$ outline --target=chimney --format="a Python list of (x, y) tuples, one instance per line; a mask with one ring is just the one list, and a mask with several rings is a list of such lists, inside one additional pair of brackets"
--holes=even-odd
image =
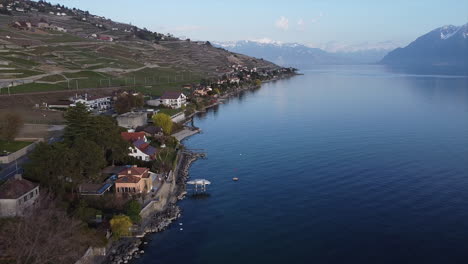
[(14, 179), (18, 180), (22, 180), (22, 175), (20, 174), (15, 174), (14, 177)]
[(131, 174), (131, 170), (129, 170), (126, 172), (130, 175)]

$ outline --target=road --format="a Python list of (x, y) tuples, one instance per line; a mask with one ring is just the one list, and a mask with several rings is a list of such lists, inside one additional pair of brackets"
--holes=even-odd
[(22, 173), (22, 167), (20, 167), (28, 161), (28, 157), (27, 156), (23, 156), (14, 162), (4, 165), (2, 165), (2, 169), (0, 172), (0, 181), (4, 181), (18, 173)]

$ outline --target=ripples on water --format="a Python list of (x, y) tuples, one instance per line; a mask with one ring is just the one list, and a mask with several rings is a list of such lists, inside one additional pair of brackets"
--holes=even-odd
[[(452, 263), (465, 263), (468, 258), (468, 79), (457, 77), (408, 75), (391, 73), (379, 66), (348, 66), (344, 67), (327, 67), (305, 71), (305, 75), (264, 85), (261, 89), (245, 93), (194, 121), (204, 132), (189, 139), (184, 143), (191, 148), (201, 148), (207, 151), (209, 159), (196, 162), (190, 170), (191, 177), (212, 180), (208, 199), (188, 199), (181, 201), (183, 232), (176, 223), (168, 231), (153, 235), (144, 255), (137, 263)], [(233, 182), (231, 177), (240, 177), (239, 182)]]

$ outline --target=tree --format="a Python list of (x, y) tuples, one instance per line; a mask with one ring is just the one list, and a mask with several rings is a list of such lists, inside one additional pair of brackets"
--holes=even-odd
[(91, 115), (87, 108), (84, 104), (79, 103), (74, 107), (69, 108), (65, 114), (66, 125), (67, 125), (64, 131), (64, 139), (69, 142), (73, 142), (76, 139), (80, 137), (86, 137), (88, 132), (90, 131), (90, 121)]
[(131, 200), (125, 204), (125, 206), (124, 210), (126, 215), (129, 216), (133, 223), (138, 222), (141, 220), (140, 212), (142, 208), (140, 203), (136, 200)]
[(170, 116), (166, 114), (162, 113), (159, 113), (152, 116), (155, 125), (161, 127), (163, 130), (164, 134), (169, 135), (170, 135), (172, 131), (173, 123)]
[(58, 208), (52, 200), (46, 198), (40, 200), (40, 207), (35, 210), (32, 214), (6, 222), (0, 229), (0, 252), (5, 256), (11, 257), (13, 261), (7, 263), (13, 263), (20, 264), (25, 263), (32, 264), (55, 263), (74, 263), (83, 255), (85, 251), (90, 245), (96, 246), (96, 241), (103, 241), (93, 233), (80, 221), (69, 217), (66, 212)]
[(133, 225), (131, 220), (128, 216), (124, 215), (115, 215), (110, 221), (111, 229), (113, 233), (117, 239), (123, 236), (127, 236), (130, 235), (130, 229), (132, 225)]
[(257, 86), (261, 86), (262, 83), (261, 80), (257, 79), (255, 81), (255, 85)]
[(153, 162), (152, 166), (152, 170), (155, 171), (162, 173), (164, 172), (168, 172), (171, 170), (173, 166), (173, 162), (175, 158), (175, 151), (169, 148), (164, 148), (159, 151), (157, 155), (155, 160)]
[(122, 161), (128, 155), (129, 149), (129, 143), (120, 137), (121, 129), (117, 124), (115, 120), (110, 117), (104, 116), (96, 116), (92, 117), (90, 122), (92, 129), (87, 137), (87, 139), (94, 142), (101, 147), (104, 152), (107, 161), (113, 164), (116, 161)]
[(50, 192), (59, 195), (64, 194), (66, 185), (71, 181), (66, 179), (76, 178), (75, 166), (73, 165), (74, 160), (68, 148), (65, 144), (61, 143), (48, 144), (41, 142), (36, 147), (33, 152), (29, 156), (29, 160), (27, 164), (25, 164), (25, 175), (26, 177), (39, 182), (42, 186)]
[(17, 114), (13, 113), (7, 113), (3, 119), (0, 123), (0, 138), (4, 140), (12, 141), (16, 137), (24, 123), (23, 122), (22, 118)]
[(78, 184), (84, 181), (89, 182), (102, 182), (100, 170), (106, 166), (106, 162), (103, 149), (98, 145), (94, 142), (86, 139), (78, 138), (74, 143), (70, 150), (72, 151), (73, 159), (76, 162), (74, 167), (75, 167), (74, 175), (77, 175), (73, 183)]
[(114, 106), (117, 113), (122, 114), (130, 111), (134, 108), (140, 108), (144, 106), (144, 97), (140, 94), (135, 95), (131, 94), (121, 94), (117, 99)]

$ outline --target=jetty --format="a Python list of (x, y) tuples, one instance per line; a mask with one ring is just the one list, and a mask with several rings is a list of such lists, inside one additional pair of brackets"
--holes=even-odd
[(195, 187), (195, 192), (202, 191), (200, 192), (205, 192), (206, 190), (206, 186), (211, 184), (211, 182), (205, 179), (195, 179), (193, 180), (187, 181), (187, 184), (190, 185), (194, 185)]

